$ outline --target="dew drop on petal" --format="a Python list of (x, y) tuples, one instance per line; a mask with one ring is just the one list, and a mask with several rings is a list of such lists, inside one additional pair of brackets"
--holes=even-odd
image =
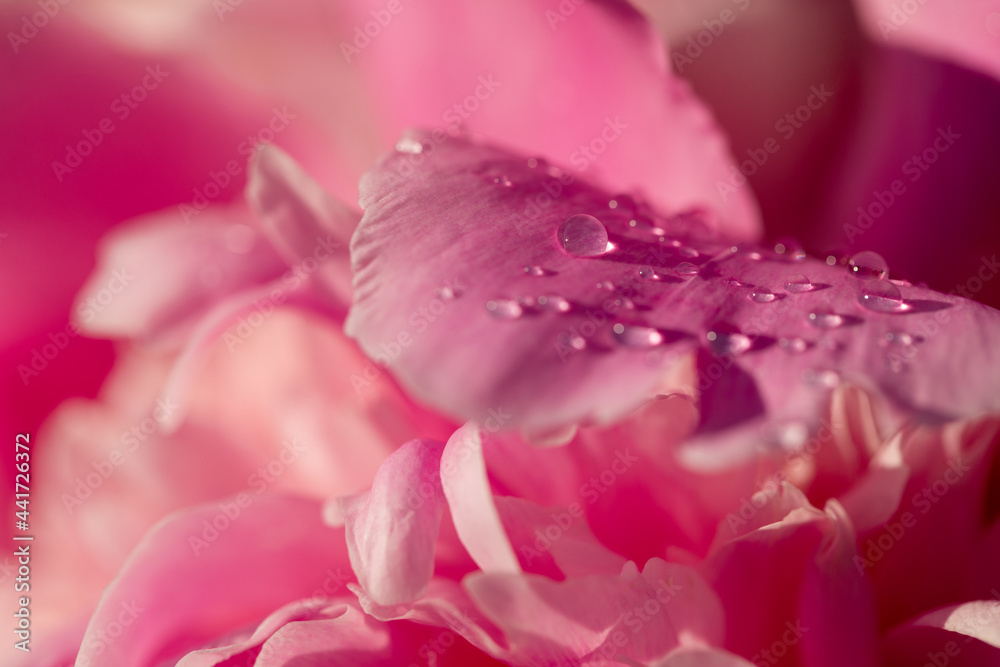
[(765, 288), (759, 288), (753, 290), (748, 294), (748, 298), (756, 303), (769, 303), (775, 301), (777, 297), (773, 292)]
[(613, 282), (605, 280), (597, 283), (597, 288), (602, 290), (613, 291), (615, 290), (615, 286)]
[(863, 286), (858, 297), (858, 302), (864, 307), (875, 312), (886, 313), (893, 313), (902, 312), (908, 309), (897, 287), (888, 281), (870, 281)]
[(495, 318), (503, 320), (511, 320), (518, 319), (523, 313), (523, 307), (516, 301), (509, 299), (497, 299), (486, 302), (486, 308)]
[(809, 313), (808, 318), (810, 323), (814, 326), (821, 329), (833, 329), (839, 327), (843, 324), (844, 320), (842, 316), (836, 313), (821, 311)]
[(678, 275), (690, 277), (695, 275), (699, 272), (699, 268), (693, 264), (688, 262), (681, 262), (673, 269)]
[(571, 308), (570, 302), (562, 296), (554, 295), (542, 295), (537, 298), (536, 302), (538, 307), (544, 310), (555, 312), (568, 312)]
[(492, 183), (499, 186), (506, 187), (511, 187), (513, 184), (511, 180), (504, 174), (493, 176)]
[(445, 286), (435, 290), (435, 295), (443, 301), (447, 302), (452, 301), (459, 297), (462, 294), (451, 286)]
[(657, 330), (653, 328), (639, 325), (629, 325), (620, 323), (616, 323), (613, 327), (612, 331), (615, 342), (622, 347), (637, 348), (649, 348), (654, 347), (663, 343), (663, 335)]
[(884, 337), (884, 341), (888, 344), (904, 346), (909, 346), (915, 343), (914, 337), (907, 333), (903, 332), (887, 332)]
[(529, 265), (522, 268), (525, 274), (538, 277), (547, 275), (547, 271), (543, 268), (539, 266), (535, 265)]
[(779, 341), (779, 346), (783, 349), (789, 352), (799, 353), (804, 351), (808, 348), (808, 344), (804, 339), (796, 337), (791, 338), (781, 338)]
[(746, 283), (734, 277), (731, 277), (726, 280), (726, 284), (737, 287), (745, 287)]
[(887, 278), (889, 271), (887, 262), (877, 253), (870, 251), (862, 251), (852, 256), (848, 263), (849, 268), (854, 276), (863, 279), (872, 279), (881, 280)]
[(652, 267), (648, 266), (642, 266), (637, 269), (637, 274), (642, 278), (646, 280), (658, 280), (660, 277)]
[(561, 344), (576, 351), (583, 351), (587, 346), (586, 339), (580, 334), (573, 332), (568, 332), (561, 334), (560, 339)]
[(695, 258), (699, 257), (699, 252), (693, 248), (687, 246), (679, 248), (678, 252), (681, 256), (689, 258)]
[(607, 231), (603, 224), (595, 217), (584, 214), (578, 214), (570, 217), (561, 224), (557, 232), (557, 238), (564, 251), (571, 255), (579, 257), (593, 257), (602, 255), (606, 253), (609, 245)]
[(741, 333), (735, 332), (727, 332), (709, 331), (706, 336), (713, 352), (717, 355), (736, 355), (741, 354), (746, 351), (752, 346), (752, 342), (749, 337)]
[(403, 138), (398, 141), (395, 147), (398, 152), (412, 154), (419, 154), (423, 152), (424, 148), (421, 142), (411, 138)]
[(830, 266), (834, 266), (837, 262), (837, 258), (833, 255), (829, 255), (826, 259), (826, 264)]
[(774, 249), (776, 253), (790, 259), (797, 261), (804, 259), (806, 254), (801, 245), (794, 238), (781, 238), (775, 244)]
[(811, 283), (808, 277), (802, 274), (795, 274), (786, 278), (784, 289), (790, 293), (800, 293), (812, 291), (815, 289), (815, 285)]

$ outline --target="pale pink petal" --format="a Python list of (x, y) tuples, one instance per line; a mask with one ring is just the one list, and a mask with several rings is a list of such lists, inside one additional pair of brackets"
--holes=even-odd
[(307, 275), (316, 272), (321, 285), (326, 287), (334, 301), (343, 306), (350, 304), (351, 276), (347, 246), (361, 215), (327, 194), (288, 154), (271, 145), (260, 150), (251, 170), (246, 192), (247, 199), (254, 208), (260, 220), (260, 225), (276, 249), (289, 265)]
[(990, 666), (1000, 664), (1000, 595), (994, 588), (994, 598), (989, 600), (976, 600), (933, 610), (907, 623), (892, 629), (885, 641), (886, 666), (893, 667), (916, 664), (948, 665), (955, 667), (971, 667)]
[(517, 557), (505, 532), (491, 492), (482, 451), (483, 442), (479, 427), (471, 422), (458, 429), (448, 441), (441, 457), (440, 478), (457, 533), (469, 554), (484, 572), (520, 573), (521, 569)]
[(209, 206), (192, 222), (185, 221), (183, 212), (173, 209), (148, 215), (113, 231), (101, 241), (97, 268), (77, 296), (73, 311), (76, 322), (89, 335), (116, 338), (143, 338), (176, 340), (189, 331), (199, 316), (216, 303), (247, 288), (278, 278), (288, 268), (270, 246), (253, 228), (254, 223), (245, 204), (239, 203), (227, 207)]
[[(309, 595), (323, 580), (327, 570), (347, 560), (342, 536), (321, 524), (319, 502), (273, 495), (250, 498), (246, 494), (230, 499), (230, 517), (216, 504), (193, 509), (165, 520), (147, 536), (106, 591), (89, 624), (79, 658), (100, 664), (155, 665), (260, 618), (284, 604)], [(114, 624), (126, 626), (114, 641), (107, 641), (107, 631)], [(198, 591), (195, 605), (190, 591)]]
[(1000, 3), (996, 0), (958, 0), (945, 4), (915, 0), (911, 2), (896, 2), (892, 0), (855, 0), (861, 22), (872, 40), (881, 44), (917, 50), (930, 55), (946, 59), (1000, 78), (1000, 49), (997, 42), (1000, 37)]
[(682, 647), (672, 652), (663, 660), (653, 663), (653, 667), (756, 667), (754, 664), (740, 657), (721, 650), (708, 648), (692, 648)]
[[(686, 83), (671, 75), (664, 44), (639, 13), (626, 3), (615, 0), (582, 3), (554, 0), (506, 2), (502, 7), (449, 1), (408, 6), (376, 40), (363, 35), (375, 12), (386, 12), (384, 4), (371, 0), (351, 4), (348, 15), (357, 29), (342, 45), (345, 57), (369, 79), (387, 145), (406, 127), (420, 125), (437, 129), (435, 144), (444, 144), (462, 127), (517, 150), (571, 165), (575, 173), (599, 178), (615, 191), (638, 191), (669, 213), (700, 206), (718, 214), (713, 222), (736, 238), (750, 238), (760, 233), (756, 210), (748, 188), (729, 194), (719, 193), (718, 182), (727, 180), (734, 165), (708, 111), (695, 99)], [(441, 31), (438, 27), (458, 22), (455, 29)], [(426, 35), (434, 29), (436, 37), (429, 43)]]
[[(387, 156), (363, 179), (361, 202), (367, 209), (352, 243), (356, 296), (345, 328), (370, 355), (381, 353), (388, 340), (396, 344), (393, 373), (414, 396), (450, 415), (507, 428), (547, 429), (585, 420), (613, 421), (663, 390), (662, 381), (681, 358), (694, 352), (699, 386), (676, 388), (697, 397), (701, 417), (698, 438), (723, 439), (730, 429), (763, 435), (770, 426), (802, 436), (814, 429), (829, 400), (831, 388), (844, 380), (885, 394), (906, 413), (937, 420), (1000, 409), (998, 349), (992, 344), (1000, 313), (967, 300), (917, 287), (855, 277), (850, 269), (809, 258), (798, 261), (765, 249), (732, 245), (710, 234), (694, 215), (665, 219), (628, 201), (611, 210), (611, 195), (579, 181), (562, 181), (549, 170), (494, 148), (455, 139), (422, 152), (421, 169), (407, 179), (396, 172), (414, 154), (401, 150)], [(562, 222), (579, 213), (598, 217), (615, 247), (596, 258), (564, 253), (556, 237)], [(895, 363), (904, 339), (917, 350), (910, 364)], [(642, 225), (654, 222), (667, 233), (663, 242)], [(524, 205), (537, 201), (549, 203), (526, 218)], [(427, 134), (416, 134), (406, 141), (430, 146)], [(806, 287), (785, 288), (800, 275), (809, 279)], [(523, 269), (538, 266), (546, 273), (535, 276)], [(596, 229), (582, 238), (603, 239)], [(494, 182), (501, 173), (512, 185)], [(608, 280), (618, 291), (600, 288)]]
[(445, 503), (439, 470), (443, 445), (435, 441), (415, 440), (404, 445), (386, 459), (376, 475), (371, 490), (357, 496), (342, 499), (341, 507), (345, 522), (348, 549), (352, 565), (366, 594), (380, 605), (395, 605), (412, 601), (423, 594), (434, 570), (434, 547)]

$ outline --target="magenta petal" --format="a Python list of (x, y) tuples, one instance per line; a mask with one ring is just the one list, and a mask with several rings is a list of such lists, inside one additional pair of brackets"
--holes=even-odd
[[(322, 524), (319, 502), (275, 495), (242, 496), (176, 514), (154, 527), (135, 551), (103, 596), (87, 628), (79, 658), (93, 664), (133, 665), (137, 667), (152, 667), (260, 619), (282, 605), (312, 594), (338, 563), (347, 563), (341, 537)], [(131, 619), (119, 637), (108, 643), (106, 629), (124, 624), (124, 619)], [(197, 604), (193, 604), (191, 590), (197, 591)]]
[[(356, 298), (345, 327), (370, 357), (387, 358), (393, 373), (414, 396), (448, 414), (498, 427), (550, 428), (586, 420), (613, 421), (665, 389), (661, 383), (677, 359), (695, 350), (699, 387), (675, 388), (698, 396), (702, 436), (707, 439), (737, 428), (790, 448), (817, 422), (834, 386), (844, 380), (886, 394), (902, 408), (932, 418), (964, 416), (1000, 408), (1000, 349), (993, 343), (1000, 329), (1000, 313), (974, 302), (912, 286), (856, 278), (847, 268), (808, 258), (797, 261), (769, 250), (733, 246), (709, 233), (696, 214), (667, 218), (624, 198), (610, 209), (611, 195), (565, 174), (491, 147), (456, 139), (432, 147), (426, 133), (405, 138), (401, 150), (385, 157), (362, 181), (361, 203), (367, 208), (352, 242)], [(572, 231), (570, 242), (556, 238), (563, 222), (580, 213), (598, 219)], [(903, 302), (863, 298), (863, 289), (898, 290)], [(808, 276), (809, 285), (785, 286), (799, 275)], [(415, 155), (422, 157), (418, 171), (404, 169)], [(601, 255), (602, 226), (612, 247)]]
[(927, 54), (950, 60), (1000, 78), (1000, 3), (996, 0), (956, 0), (946, 4), (930, 2), (901, 3), (890, 0), (855, 0), (862, 24), (875, 42), (921, 51)]
[(438, 471), (443, 446), (435, 441), (415, 440), (402, 446), (385, 460), (377, 473), (370, 491), (341, 501), (351, 563), (366, 594), (380, 605), (391, 605), (405, 603), (420, 597), (426, 588), (434, 569), (434, 548), (445, 503)]
[(347, 245), (360, 217), (359, 213), (333, 198), (311, 179), (291, 157), (274, 146), (267, 146), (259, 152), (251, 170), (245, 196), (259, 216), (261, 226), (278, 252), (289, 265), (298, 270), (294, 275), (317, 273), (321, 282), (342, 305), (350, 303), (351, 277)]
[[(572, 165), (574, 173), (597, 177), (617, 191), (638, 191), (669, 213), (700, 206), (718, 211), (720, 228), (740, 239), (759, 235), (758, 214), (749, 187), (722, 194), (717, 183), (728, 180), (735, 167), (725, 140), (706, 108), (695, 98), (686, 82), (674, 76), (666, 59), (667, 47), (643, 17), (625, 1), (609, 0), (582, 3), (563, 0), (513, 0), (500, 6), (452, 1), (407, 5), (405, 16), (360, 53), (344, 53), (370, 79), (391, 141), (405, 128), (418, 125), (438, 128), (438, 144), (462, 127), (511, 148)], [(385, 5), (378, 0), (352, 3), (352, 25), (364, 26)]]

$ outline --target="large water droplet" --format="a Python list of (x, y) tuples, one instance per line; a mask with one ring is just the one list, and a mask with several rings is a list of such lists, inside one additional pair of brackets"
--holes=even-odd
[(687, 262), (682, 262), (674, 267), (674, 270), (678, 275), (688, 277), (698, 274), (699, 268), (694, 264)]
[(835, 313), (822, 311), (809, 313), (808, 318), (810, 323), (814, 326), (821, 329), (833, 329), (839, 327), (843, 324), (844, 320), (841, 315)]
[(562, 296), (554, 295), (543, 295), (536, 298), (537, 307), (544, 310), (556, 312), (568, 312), (571, 308), (570, 302)]
[(908, 309), (897, 287), (888, 281), (870, 281), (863, 286), (858, 297), (858, 302), (864, 307), (875, 312), (888, 313), (902, 312)]
[(752, 345), (751, 339), (742, 333), (734, 332), (709, 331), (706, 336), (709, 342), (711, 348), (716, 355), (736, 355), (741, 354), (749, 349)]
[(557, 233), (557, 238), (561, 246), (568, 254), (579, 257), (593, 257), (602, 255), (608, 251), (608, 237), (606, 228), (597, 218), (584, 214), (578, 214), (570, 217), (559, 226)]
[(663, 335), (656, 329), (649, 327), (637, 325), (631, 325), (616, 323), (613, 327), (612, 331), (615, 342), (623, 347), (636, 348), (649, 348), (654, 347), (663, 343)]
[(775, 301), (777, 297), (773, 292), (765, 288), (759, 288), (751, 291), (748, 295), (749, 299), (757, 303), (769, 303)]
[(518, 319), (523, 313), (523, 306), (516, 301), (509, 299), (497, 299), (486, 302), (486, 308), (495, 318), (503, 320), (511, 320)]
[(862, 279), (875, 279), (880, 280), (885, 279), (888, 275), (889, 271), (887, 262), (877, 253), (870, 251), (863, 251), (852, 256), (848, 263), (848, 265), (853, 275)]
[(808, 277), (802, 274), (796, 274), (786, 278), (785, 289), (787, 292), (794, 293), (801, 293), (811, 291), (815, 289), (815, 285), (811, 283)]

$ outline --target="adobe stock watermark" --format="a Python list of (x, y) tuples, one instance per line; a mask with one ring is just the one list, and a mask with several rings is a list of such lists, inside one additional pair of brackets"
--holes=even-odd
[[(673, 576), (669, 576), (665, 579), (660, 578), (656, 583), (652, 596), (647, 598), (642, 605), (635, 605), (621, 617), (623, 624), (631, 631), (633, 638), (641, 632), (643, 627), (664, 611), (666, 607), (683, 589), (681, 585), (675, 582)], [(602, 646), (595, 652), (610, 662), (619, 658), (621, 649), (629, 644), (630, 638), (623, 629), (616, 629), (608, 635)]]
[(14, 53), (17, 54), (22, 46), (27, 44), (33, 38), (61, 11), (62, 7), (68, 4), (72, 0), (38, 0), (37, 5), (41, 10), (22, 17), (20, 28), (17, 32), (9, 31), (7, 36)]
[[(1000, 590), (993, 588), (990, 592), (992, 599), (987, 601), (974, 601), (975, 609), (967, 611), (961, 623), (958, 627), (949, 628), (954, 634), (965, 635), (964, 643), (969, 644), (977, 637), (990, 633), (1000, 620)], [(947, 667), (962, 651), (962, 646), (956, 641), (952, 640), (947, 642), (941, 647), (943, 651), (930, 651), (926, 653), (928, 660), (920, 667)]]
[[(779, 140), (772, 136), (764, 140), (759, 147), (746, 149), (747, 158), (730, 168), (730, 174), (727, 181), (717, 181), (717, 189), (723, 201), (727, 201), (728, 197), (747, 184), (748, 177), (752, 176), (767, 163), (771, 156), (777, 153), (781, 147)], [(783, 141), (791, 140), (798, 131), (802, 129), (836, 92), (827, 89), (825, 84), (811, 86), (803, 103), (777, 120), (773, 126)]]
[[(870, 538), (864, 543), (865, 553), (853, 556), (853, 562), (859, 574), (863, 576), (866, 570), (873, 567), (877, 563), (904, 538), (907, 531), (916, 525), (918, 517), (912, 510), (916, 510), (921, 515), (927, 515), (933, 508), (948, 492), (954, 485), (958, 484), (972, 468), (958, 459), (949, 461), (948, 467), (938, 479), (923, 488), (912, 496), (910, 502), (911, 509), (902, 512), (898, 517), (898, 521), (891, 521), (883, 525), (883, 531), (878, 535)], [(859, 544), (859, 551), (863, 548)]]
[(353, 38), (350, 43), (341, 41), (339, 45), (342, 54), (348, 64), (382, 34), (382, 33), (405, 8), (403, 0), (389, 0), (383, 8), (370, 10), (371, 19), (361, 25), (354, 26)]
[(785, 630), (779, 639), (774, 642), (766, 649), (761, 650), (750, 658), (750, 662), (757, 667), (768, 667), (776, 664), (789, 653), (789, 649), (798, 644), (810, 628), (803, 626), (801, 620), (796, 620), (794, 624), (790, 621), (786, 621)]
[[(845, 223), (843, 227), (848, 242), (852, 242), (873, 227), (876, 221), (880, 218), (893, 206), (896, 201), (908, 191), (906, 182), (901, 177), (892, 181), (886, 190), (873, 190), (873, 200), (866, 206), (857, 208), (857, 221)], [(936, 136), (932, 143), (919, 154), (914, 154), (901, 165), (900, 170), (910, 183), (915, 183), (937, 162), (941, 155), (949, 150), (960, 137), (949, 125), (947, 129), (938, 126)]]
[[(116, 130), (115, 122), (109, 117), (104, 117), (91, 129), (82, 129), (83, 138), (74, 144), (65, 146), (64, 162), (54, 160), (51, 165), (58, 182), (63, 182), (65, 176), (71, 173), (83, 163), (84, 158), (90, 156), (109, 134)], [(140, 104), (147, 99), (150, 93), (158, 88), (170, 73), (163, 71), (160, 64), (146, 66), (144, 77), (134, 87), (117, 97), (110, 105), (110, 111), (119, 122), (125, 121)]]
[(426, 304), (418, 307), (412, 311), (407, 320), (409, 328), (400, 330), (391, 340), (380, 342), (377, 353), (371, 354), (360, 373), (351, 373), (350, 382), (358, 396), (381, 376), (384, 371), (391, 367), (414, 342), (416, 336), (423, 334), (447, 309), (448, 305), (468, 287), (457, 278), (446, 280), (436, 291), (436, 296)]
[(249, 475), (247, 479), (248, 491), (241, 492), (231, 499), (218, 504), (219, 511), (211, 517), (203, 520), (200, 532), (189, 536), (188, 543), (195, 556), (199, 556), (205, 549), (218, 540), (221, 535), (239, 519), (245, 509), (251, 506), (255, 498), (260, 495), (282, 475), (306, 451), (306, 447), (295, 438), (286, 438), (278, 455)]
[(231, 354), (241, 345), (249, 340), (252, 336), (277, 310), (286, 301), (288, 292), (294, 292), (301, 288), (313, 273), (334, 255), (334, 251), (343, 246), (329, 234), (325, 237), (317, 237), (313, 252), (296, 263), (282, 276), (282, 285), (271, 289), (268, 295), (253, 301), (251, 311), (246, 315), (240, 318), (224, 332), (222, 338)]
[(880, 31), (882, 37), (885, 41), (889, 41), (890, 36), (894, 33), (899, 31), (919, 10), (928, 0), (902, 0), (902, 2), (892, 4), (891, 9), (887, 17), (883, 16), (878, 19), (876, 24)]
[(220, 197), (239, 175), (243, 173), (245, 166), (250, 163), (260, 146), (272, 143), (277, 135), (286, 130), (297, 115), (289, 112), (286, 105), (279, 110), (276, 106), (272, 108), (272, 114), (268, 121), (253, 134), (249, 135), (235, 147), (236, 154), (245, 158), (242, 162), (236, 159), (229, 160), (217, 171), (209, 171), (208, 177), (202, 185), (192, 189), (193, 197), (190, 203), (179, 204), (179, 210), (184, 221), (188, 223), (208, 207), (210, 203)]
[(597, 135), (586, 144), (580, 145), (578, 149), (572, 152), (569, 157), (571, 164), (581, 171), (584, 171), (606, 151), (609, 145), (617, 141), (628, 127), (626, 123), (622, 122), (619, 115), (612, 118), (606, 117), (602, 128)]
[(141, 614), (145, 611), (145, 607), (140, 607), (135, 600), (128, 602), (122, 602), (115, 620), (109, 621), (104, 627), (100, 628), (89, 634), (89, 641), (88, 645), (89, 655), (81, 655), (75, 663), (76, 667), (88, 667), (92, 664), (91, 657), (99, 657), (119, 638), (125, 633), (128, 628), (134, 624)]
[[(716, 39), (721, 36), (727, 26), (735, 22), (738, 16), (734, 10), (725, 7), (715, 18), (702, 20), (703, 29), (693, 35), (689, 35), (686, 40), (686, 45), (680, 45), (672, 50), (671, 58), (678, 74), (683, 73), (685, 67), (691, 64), (713, 45)], [(740, 12), (744, 11), (749, 7), (751, 0), (731, 0)]]
[(179, 406), (168, 398), (157, 400), (150, 416), (141, 420), (122, 433), (119, 439), (120, 447), (110, 451), (107, 457), (91, 462), (92, 471), (82, 476), (76, 476), (73, 494), (63, 493), (60, 499), (70, 515), (96, 492), (128, 459), (133, 454), (154, 434), (159, 430), (161, 424), (171, 419)]
[[(39, 376), (60, 353), (67, 348), (71, 339), (80, 335), (80, 328), (73, 322), (69, 322), (62, 331), (51, 332), (47, 335), (50, 341), (39, 348), (33, 348), (29, 362), (18, 364), (17, 371), (24, 385), (28, 386), (32, 379)], [(112, 276), (104, 287), (78, 305), (77, 314), (86, 323), (92, 322), (116, 297), (124, 291), (135, 278), (126, 268), (113, 270)]]

